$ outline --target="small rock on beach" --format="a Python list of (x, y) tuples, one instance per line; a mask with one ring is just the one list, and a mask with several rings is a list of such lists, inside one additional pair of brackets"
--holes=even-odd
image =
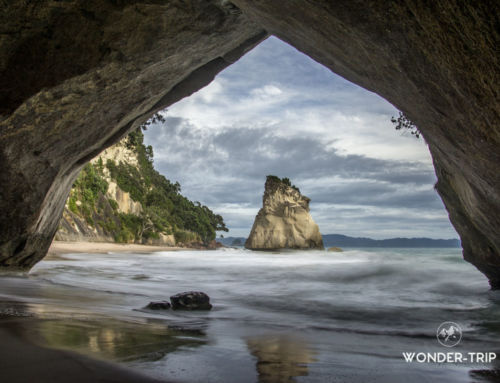
[(177, 294), (170, 297), (171, 304), (174, 310), (178, 309), (185, 310), (209, 310), (213, 307), (210, 303), (210, 299), (208, 295), (202, 292), (196, 291), (190, 291)]
[(157, 310), (165, 310), (170, 308), (171, 306), (171, 304), (167, 301), (151, 301), (146, 307), (146, 309)]

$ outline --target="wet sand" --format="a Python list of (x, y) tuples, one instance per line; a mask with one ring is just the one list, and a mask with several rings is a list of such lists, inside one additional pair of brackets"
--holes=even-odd
[[(0, 375), (3, 381), (13, 383), (24, 383), (28, 382), (47, 383), (67, 382), (80, 383), (97, 382), (116, 383), (161, 382), (115, 364), (93, 359), (73, 352), (54, 349), (39, 346), (23, 335), (19, 328), (29, 326), (36, 326), (35, 321), (41, 320), (36, 318), (5, 317), (0, 319)], [(157, 252), (183, 250), (179, 247), (153, 246), (132, 244), (73, 242), (53, 241), (46, 258), (57, 257), (70, 253), (106, 253), (111, 252), (143, 254)]]
[(46, 348), (36, 345), (22, 335), (17, 329), (23, 326), (29, 326), (31, 322), (39, 320), (34, 318), (17, 318), (0, 318), (0, 374), (3, 382), (18, 383), (35, 382), (39, 383), (58, 382), (86, 383), (90, 382), (129, 383), (136, 383), (140, 382), (149, 383), (160, 382), (160, 381), (141, 375), (131, 370), (109, 363), (93, 359), (71, 352)]

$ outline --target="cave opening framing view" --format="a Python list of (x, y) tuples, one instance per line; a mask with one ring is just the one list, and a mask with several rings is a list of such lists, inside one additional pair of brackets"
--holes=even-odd
[[(436, 368), (432, 363), (408, 363), (401, 353), (426, 351), (444, 352), (440, 342), (460, 334), (465, 341), (452, 346), (464, 355), (469, 352), (496, 355), (498, 299), (496, 289), (500, 287), (499, 190), (499, 127), (498, 3), (438, 1), (425, 5), (383, 1), (354, 2), (207, 1), (161, 2), (77, 1), (72, 2), (12, 1), (1, 5), (0, 76), (0, 183), (0, 265), (3, 271), (2, 331), (7, 342), (1, 356), (9, 357), (9, 346), (34, 362), (43, 358), (44, 347), (68, 348), (93, 355), (103, 355), (161, 379), (199, 382), (210, 376), (222, 382), (237, 374), (244, 381), (276, 382), (294, 378), (318, 382), (330, 377), (359, 382), (373, 376), (381, 381), (418, 380), (422, 373), (427, 379), (446, 381), (494, 380), (498, 373), (496, 358)], [(428, 145), (437, 179), (436, 190), (461, 241), (463, 258), (480, 270), (490, 284), (454, 251), (349, 250), (325, 258), (325, 253), (247, 253), (239, 249), (208, 253), (192, 250), (153, 256), (75, 254), (44, 260), (60, 222), (68, 195), (78, 175), (90, 160), (148, 121), (151, 116), (168, 108), (170, 128), (182, 107), (182, 100), (210, 83), (213, 90), (219, 80), (214, 77), (261, 43), (271, 44), (277, 37), (343, 78), (383, 97), (415, 124)], [(118, 241), (127, 242), (138, 231), (150, 233), (149, 221), (160, 230), (147, 237), (153, 241), (195, 232), (204, 246), (225, 223), (203, 205), (179, 199), (174, 203), (192, 212), (192, 221), (163, 222), (149, 218), (139, 223), (121, 211), (129, 231), (111, 231)], [(144, 297), (163, 302), (165, 284), (171, 294), (207, 288), (214, 308), (208, 312), (170, 310), (162, 314), (146, 311)], [(92, 324), (74, 325), (56, 318), (71, 315), (82, 317), (87, 311), (93, 318), (122, 316), (148, 325), (137, 340), (126, 324), (97, 328)], [(87, 183), (67, 207), (83, 216), (105, 187), (87, 167)], [(165, 336), (172, 348), (159, 350), (154, 358), (145, 347), (141, 352), (145, 359), (127, 358), (130, 344), (147, 342), (153, 336)], [(146, 204), (161, 195), (136, 195), (139, 187), (117, 167), (102, 165)], [(10, 381), (22, 381), (34, 376), (52, 379), (32, 363), (22, 363), (33, 367), (6, 371)], [(282, 95), (287, 89), (268, 83), (254, 94), (255, 99)], [(118, 206), (103, 205), (102, 210), (137, 209), (132, 200)], [(165, 321), (179, 324), (183, 333), (165, 332)], [(388, 345), (386, 351), (367, 357), (366, 348), (375, 349), (381, 344)], [(37, 334), (38, 345), (12, 334)], [(121, 381), (147, 381), (129, 372)], [(290, 178), (307, 196), (309, 185)], [(29, 272), (30, 278), (15, 278), (8, 273)], [(176, 189), (175, 179), (168, 183), (158, 179), (164, 187)], [(114, 367), (106, 364), (101, 373), (110, 373)], [(318, 291), (337, 293), (318, 298)], [(199, 368), (186, 372), (195, 359)], [(286, 316), (289, 325), (276, 330)], [(224, 279), (220, 284), (211, 277), (217, 274)], [(67, 373), (80, 375), (75, 365)], [(227, 360), (234, 362), (235, 371), (227, 367)], [(275, 171), (265, 175), (290, 176)], [(161, 321), (160, 329), (148, 326)], [(176, 341), (191, 338), (180, 346)]]

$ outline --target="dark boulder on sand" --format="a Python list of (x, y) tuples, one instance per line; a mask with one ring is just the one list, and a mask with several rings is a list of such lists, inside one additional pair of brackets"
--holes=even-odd
[(191, 310), (209, 310), (213, 307), (210, 303), (210, 299), (208, 295), (202, 292), (194, 291), (179, 293), (170, 297), (170, 300), (172, 305), (172, 309)]
[(167, 301), (152, 301), (154, 302), (150, 302), (146, 307), (146, 309), (157, 310), (165, 310), (170, 308), (171, 306), (171, 304)]

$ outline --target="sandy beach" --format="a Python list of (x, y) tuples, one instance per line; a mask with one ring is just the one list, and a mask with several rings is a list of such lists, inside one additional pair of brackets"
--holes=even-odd
[(157, 252), (174, 251), (185, 250), (185, 248), (179, 247), (146, 245), (136, 244), (107, 243), (101, 242), (81, 242), (59, 241), (54, 241), (48, 251), (47, 257), (60, 256), (64, 254), (75, 253), (108, 253), (108, 252), (144, 254)]

